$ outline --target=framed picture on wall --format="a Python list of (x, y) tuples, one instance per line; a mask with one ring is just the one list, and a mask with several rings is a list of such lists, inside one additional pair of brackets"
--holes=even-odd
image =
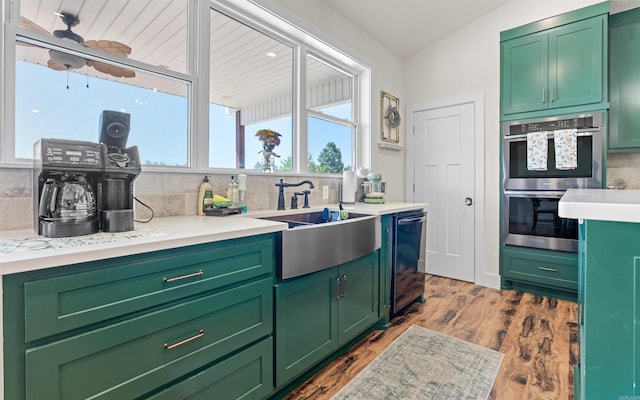
[(398, 98), (381, 90), (381, 140), (384, 142), (399, 143), (400, 139), (400, 129), (399, 127), (401, 122), (399, 98)]

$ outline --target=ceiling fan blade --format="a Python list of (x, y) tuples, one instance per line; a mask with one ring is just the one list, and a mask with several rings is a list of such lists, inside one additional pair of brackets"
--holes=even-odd
[(126, 57), (131, 54), (131, 48), (124, 44), (119, 42), (107, 40), (87, 40), (82, 43), (84, 46), (100, 50), (116, 55)]
[(64, 66), (60, 65), (51, 60), (48, 60), (47, 65), (50, 68), (57, 71), (65, 71), (69, 69)]
[(20, 26), (34, 31), (50, 35), (52, 34), (46, 30), (27, 18), (21, 16), (20, 19)]
[(117, 77), (131, 78), (135, 77), (135, 71), (128, 69), (108, 64), (96, 61), (89, 61), (88, 65), (103, 73), (111, 75)]

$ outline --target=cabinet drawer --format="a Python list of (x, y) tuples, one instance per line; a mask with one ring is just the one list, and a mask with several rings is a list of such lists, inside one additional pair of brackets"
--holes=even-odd
[(99, 328), (48, 344), (27, 349), (25, 357), (26, 398), (32, 400), (112, 399), (117, 400), (136, 398), (208, 364), (219, 358), (272, 333), (273, 321), (272, 278), (265, 279), (193, 299), (120, 322)]
[(97, 263), (88, 263), (87, 268), (95, 267), (89, 271), (28, 282), (24, 285), (25, 301), (25, 341), (27, 342), (149, 308), (161, 304), (263, 275), (273, 273), (274, 264), (274, 241), (272, 236), (253, 239), (242, 239), (219, 243), (183, 248), (142, 257), (108, 260), (110, 267), (95, 270)]
[(256, 400), (264, 398), (273, 391), (273, 338), (268, 338), (230, 358), (219, 363), (157, 394), (144, 398), (148, 400), (172, 400), (188, 398), (190, 400), (200, 400), (223, 399), (234, 400), (238, 399), (247, 400)]
[(577, 290), (577, 279), (578, 275), (577, 264), (577, 255), (569, 254), (566, 257), (549, 255), (541, 253), (539, 255), (534, 252), (522, 251), (512, 251), (504, 249), (503, 252), (503, 274), (505, 277), (537, 284), (550, 287), (558, 287), (573, 290)]

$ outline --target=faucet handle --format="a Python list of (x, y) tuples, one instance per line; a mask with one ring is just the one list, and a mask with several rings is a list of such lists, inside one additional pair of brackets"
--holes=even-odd
[(309, 194), (312, 192), (309, 190), (305, 190), (300, 194), (304, 194), (304, 203), (303, 208), (310, 208), (309, 201)]

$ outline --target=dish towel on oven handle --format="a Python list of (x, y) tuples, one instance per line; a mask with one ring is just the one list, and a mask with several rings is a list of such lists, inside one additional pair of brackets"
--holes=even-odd
[(539, 132), (531, 132), (527, 133), (527, 170), (532, 171), (543, 171), (547, 170), (548, 144), (548, 138), (546, 130)]
[(554, 131), (554, 143), (555, 151), (556, 169), (561, 170), (577, 169), (577, 129), (567, 129), (565, 130), (558, 130)]

